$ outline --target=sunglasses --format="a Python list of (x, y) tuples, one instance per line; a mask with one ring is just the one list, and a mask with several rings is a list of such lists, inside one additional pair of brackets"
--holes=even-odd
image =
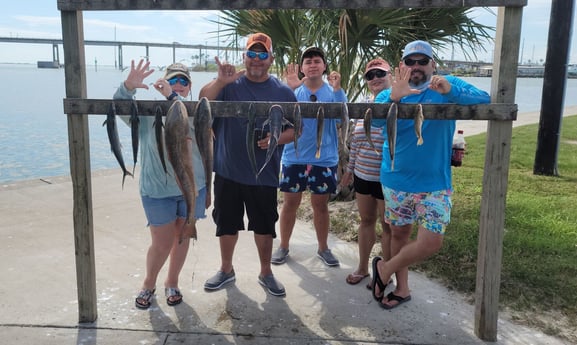
[(181, 85), (185, 87), (189, 85), (189, 80), (183, 77), (178, 76), (167, 80), (170, 85), (172, 86), (176, 84), (177, 82), (181, 84)]
[(387, 71), (382, 70), (378, 69), (375, 69), (368, 71), (365, 75), (366, 80), (370, 81), (374, 79), (375, 77), (378, 78), (382, 78), (386, 76), (387, 75)]
[(256, 58), (258, 55), (258, 59), (261, 60), (265, 60), (269, 57), (269, 53), (267, 52), (257, 52), (249, 50), (246, 53), (247, 57), (251, 58), (252, 59)]
[(418, 63), (421, 66), (425, 66), (429, 64), (430, 60), (429, 58), (424, 58), (419, 60), (409, 59), (411, 58), (407, 58), (404, 60), (404, 64), (407, 66), (412, 66), (416, 64), (414, 63)]
[(317, 96), (313, 94), (309, 96), (309, 98), (311, 102), (316, 102), (317, 100)]

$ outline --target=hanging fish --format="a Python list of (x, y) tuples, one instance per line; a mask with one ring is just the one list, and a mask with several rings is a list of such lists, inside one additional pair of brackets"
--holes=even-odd
[(207, 195), (211, 196), (212, 182), (213, 160), (213, 144), (214, 136), (212, 130), (212, 124), (213, 120), (209, 101), (205, 96), (198, 101), (193, 122), (195, 130), (195, 138), (203, 163), (205, 174)]
[(320, 105), (317, 112), (316, 121), (317, 119), (317, 138), (316, 142), (317, 148), (315, 155), (315, 158), (319, 160), (321, 152), (322, 139), (324, 128), (324, 108)]
[(134, 164), (132, 173), (134, 174), (135, 168), (137, 162), (139, 142), (139, 125), (140, 121), (138, 115), (138, 107), (136, 101), (132, 99), (131, 108), (131, 114), (129, 120), (131, 131), (132, 150), (133, 154), (133, 160)]
[(415, 132), (417, 139), (417, 146), (419, 146), (423, 144), (422, 129), (424, 118), (423, 112), (421, 103), (417, 105), (417, 109), (418, 107), (414, 120), (414, 126)]
[(374, 150), (377, 155), (380, 155), (374, 144), (372, 140), (371, 134), (372, 116), (372, 108), (368, 108), (365, 113), (363, 121), (363, 126), (365, 135), (367, 142), (372, 149)]
[(275, 104), (269, 110), (269, 116), (267, 120), (263, 123), (263, 128), (268, 123), (270, 129), (270, 133), (269, 142), (264, 163), (260, 170), (258, 171), (257, 176), (262, 172), (272, 157), (278, 146), (278, 141), (280, 137), (284, 120), (284, 111), (282, 107)]
[(387, 132), (389, 151), (391, 162), (391, 171), (395, 170), (394, 169), (394, 161), (395, 151), (397, 132), (397, 124), (398, 108), (397, 103), (393, 102), (390, 106), (388, 114), (386, 119), (387, 125)]
[(103, 125), (106, 125), (107, 132), (111, 150), (116, 158), (123, 172), (122, 187), (123, 187), (125, 179), (127, 175), (134, 176), (126, 169), (122, 153), (122, 147), (120, 142), (116, 120), (116, 109), (115, 104), (116, 103), (112, 102), (109, 107), (106, 120), (104, 121)]
[(256, 113), (254, 104), (251, 103), (249, 106), (248, 115), (247, 113), (248, 120), (246, 136), (246, 143), (248, 156), (251, 166), (256, 177), (258, 173), (258, 169), (256, 161), (255, 146), (256, 146), (255, 131)]
[(293, 122), (294, 135), (293, 140), (295, 152), (296, 157), (298, 157), (298, 140), (302, 133), (302, 118), (300, 106), (297, 102), (295, 104), (293, 112)]
[(165, 158), (164, 140), (163, 133), (163, 128), (164, 126), (162, 121), (163, 113), (162, 108), (158, 104), (155, 111), (155, 119), (153, 123), (154, 133), (155, 131), (155, 137), (157, 144), (157, 149), (160, 161), (164, 170), (165, 174), (168, 174)]

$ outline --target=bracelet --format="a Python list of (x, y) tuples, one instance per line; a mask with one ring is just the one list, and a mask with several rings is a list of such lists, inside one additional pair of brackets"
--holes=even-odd
[(167, 100), (172, 100), (179, 95), (174, 91), (172, 91), (172, 92), (167, 98)]

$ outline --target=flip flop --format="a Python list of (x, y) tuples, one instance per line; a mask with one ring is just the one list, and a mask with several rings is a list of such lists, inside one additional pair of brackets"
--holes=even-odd
[(387, 298), (387, 302), (396, 301), (397, 303), (393, 305), (389, 305), (384, 303), (383, 300), (379, 301), (379, 305), (383, 308), (388, 310), (393, 309), (397, 307), (402, 304), (411, 300), (411, 295), (409, 295), (405, 297), (403, 297), (396, 295), (392, 292), (391, 292), (385, 297)]
[[(372, 282), (368, 282), (366, 285), (366, 289), (368, 290), (372, 290), (373, 289), (371, 283)], [(386, 284), (389, 285), (394, 283), (393, 278), (390, 278), (389, 282)]]
[(359, 274), (356, 273), (356, 271), (352, 273), (346, 276), (346, 282), (351, 285), (355, 285), (361, 282), (365, 278), (369, 276), (369, 274), (368, 273), (363, 275)]
[[(379, 274), (377, 266), (378, 262), (378, 261), (382, 260), (382, 258), (378, 256), (372, 259), (372, 267), (373, 273), (371, 285), (372, 289), (372, 295), (375, 300), (379, 302), (383, 299), (385, 290), (387, 285), (383, 283), (383, 282)], [(378, 286), (382, 294), (381, 296), (377, 296), (375, 287)]]

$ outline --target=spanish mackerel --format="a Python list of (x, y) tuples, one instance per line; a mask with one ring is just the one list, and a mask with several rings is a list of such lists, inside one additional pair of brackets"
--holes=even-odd
[(122, 151), (122, 147), (120, 142), (116, 120), (116, 110), (115, 103), (111, 102), (107, 115), (107, 117), (102, 126), (106, 125), (108, 137), (112, 152), (116, 158), (123, 172), (122, 187), (123, 187), (125, 179), (127, 175), (134, 176), (126, 168), (123, 157)]
[(391, 162), (391, 171), (395, 170), (394, 169), (394, 163), (395, 151), (397, 132), (397, 124), (398, 108), (397, 103), (393, 102), (390, 106), (388, 114), (386, 119), (387, 127), (387, 132), (389, 151)]

